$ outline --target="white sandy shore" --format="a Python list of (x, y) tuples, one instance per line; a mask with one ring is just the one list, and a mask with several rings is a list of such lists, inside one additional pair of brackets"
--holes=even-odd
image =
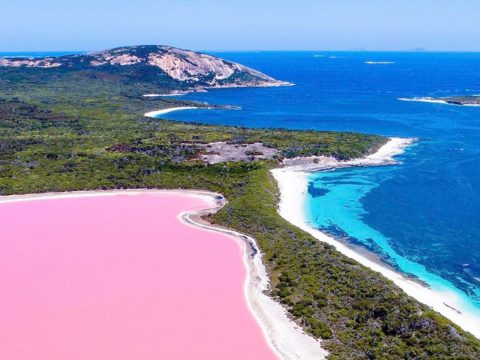
[(399, 98), (397, 99), (401, 101), (412, 102), (423, 102), (427, 103), (444, 104), (448, 105), (447, 101), (442, 100), (438, 99), (431, 98), (425, 97), (417, 97), (413, 98)]
[(178, 93), (172, 92), (174, 93), (155, 94), (145, 94), (142, 96), (148, 98), (165, 97), (182, 96), (187, 94), (189, 92), (176, 92)]
[(462, 308), (462, 301), (452, 292), (442, 292), (433, 290), (417, 282), (410, 279), (382, 263), (357, 252), (343, 243), (311, 227), (307, 224), (304, 204), (308, 186), (309, 171), (316, 170), (327, 169), (350, 166), (386, 165), (394, 163), (394, 156), (403, 152), (405, 148), (413, 140), (396, 138), (392, 138), (388, 143), (381, 148), (376, 153), (361, 159), (342, 162), (329, 160), (322, 164), (317, 163), (315, 168), (307, 166), (307, 172), (299, 166), (292, 168), (288, 167), (272, 170), (272, 174), (278, 182), (280, 194), (279, 212), (281, 216), (294, 225), (309, 233), (319, 240), (334, 246), (338, 251), (388, 278), (401, 288), (409, 295), (445, 316), (465, 330), (480, 338), (480, 317), (472, 311)]
[(381, 147), (377, 152), (363, 158), (349, 160), (347, 161), (339, 161), (333, 157), (319, 156), (301, 157), (284, 160), (285, 169), (277, 169), (273, 172), (277, 173), (280, 171), (299, 171), (303, 172), (308, 171), (310, 172), (344, 167), (361, 166), (374, 166), (395, 164), (396, 162), (394, 156), (402, 153), (406, 147), (412, 143), (417, 139), (399, 138), (391, 138), (388, 142)]
[(188, 110), (197, 109), (200, 107), (190, 106), (185, 106), (181, 107), (174, 107), (148, 112), (144, 114), (145, 117), (156, 118), (160, 115), (163, 115), (172, 112), (182, 110)]
[[(205, 106), (201, 107), (191, 106), (184, 106), (180, 107), (175, 107), (167, 108), (160, 110), (148, 112), (144, 114), (145, 117), (156, 118), (157, 118), (161, 115), (176, 111), (197, 109), (208, 110), (216, 109), (215, 107)], [(236, 106), (226, 106), (217, 109), (228, 110), (240, 110), (243, 108)]]
[[(269, 287), (269, 281), (267, 273), (261, 259), (261, 254), (254, 239), (237, 232), (208, 224), (200, 219), (201, 215), (218, 211), (226, 204), (221, 194), (198, 190), (161, 190), (137, 189), (135, 190), (87, 191), (4, 196), (0, 196), (0, 203), (41, 200), (49, 199), (106, 196), (150, 194), (160, 194), (177, 193), (206, 199), (212, 204), (212, 208), (199, 211), (189, 211), (179, 214), (179, 220), (188, 225), (198, 227), (208, 231), (220, 232), (229, 235), (241, 244), (243, 251), (243, 261), (247, 271), (247, 278), (244, 284), (244, 293), (248, 306), (261, 328), (268, 344), (281, 360), (307, 360), (314, 359), (319, 360), (324, 359), (328, 353), (321, 347), (321, 343), (305, 333), (293, 321), (288, 318), (286, 310), (279, 304), (265, 294)], [(254, 255), (252, 249), (256, 249), (256, 253)]]
[(263, 83), (241, 84), (227, 84), (211, 86), (207, 86), (203, 89), (207, 90), (216, 89), (232, 89), (239, 88), (237, 89), (248, 88), (269, 88), (286, 87), (295, 86), (295, 84), (287, 81), (282, 81), (277, 80), (273, 81), (267, 81)]

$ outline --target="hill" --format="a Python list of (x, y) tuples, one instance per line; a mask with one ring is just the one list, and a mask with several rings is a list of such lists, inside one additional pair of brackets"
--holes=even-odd
[(114, 49), (84, 54), (69, 55), (57, 57), (25, 58), (20, 57), (0, 59), (0, 67), (15, 68), (27, 68), (50, 73), (63, 73), (80, 72), (86, 75), (105, 78), (105, 80), (126, 82), (130, 81), (152, 83), (168, 89), (195, 90), (206, 88), (245, 87), (264, 87), (288, 85), (288, 83), (277, 80), (260, 72), (237, 63), (224, 60), (220, 58), (206, 54), (163, 45), (143, 45), (141, 46), (120, 47)]

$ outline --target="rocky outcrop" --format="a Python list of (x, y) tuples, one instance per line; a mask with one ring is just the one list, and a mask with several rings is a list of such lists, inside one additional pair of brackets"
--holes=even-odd
[(452, 105), (465, 106), (473, 106), (477, 107), (480, 106), (480, 95), (471, 95), (467, 96), (463, 96), (441, 97), (436, 98), (432, 97), (425, 97), (403, 98), (399, 98), (399, 100), (413, 102), (420, 102), (431, 103)]
[(7, 67), (50, 68), (64, 68), (72, 70), (86, 69), (111, 72), (124, 74), (129, 71), (135, 72), (137, 77), (143, 73), (151, 78), (157, 76), (162, 77), (166, 76), (184, 86), (200, 88), (263, 86), (280, 86), (289, 84), (277, 80), (260, 72), (237, 63), (224, 60), (215, 56), (167, 46), (150, 45), (144, 46), (122, 47), (94, 53), (56, 57), (34, 58), (6, 58), (0, 59), (0, 66)]
[(0, 58), (0, 66), (7, 67), (26, 67), (49, 68), (53, 68), (57, 67), (62, 66), (62, 63), (55, 61), (55, 58), (46, 58), (34, 59), (12, 58)]
[(449, 104), (453, 105), (474, 106), (480, 106), (480, 96), (476, 95), (474, 96), (458, 96), (443, 98), (439, 99), (442, 100)]

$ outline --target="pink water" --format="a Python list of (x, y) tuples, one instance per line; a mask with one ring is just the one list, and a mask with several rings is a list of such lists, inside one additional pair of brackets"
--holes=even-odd
[(165, 194), (121, 195), (41, 200), (0, 204), (0, 360), (118, 360), (223, 359), (235, 360), (276, 359), (248, 308), (242, 289), (247, 274), (242, 261), (242, 246), (229, 236), (187, 226), (176, 218), (181, 211), (212, 207), (212, 202), (189, 195)]

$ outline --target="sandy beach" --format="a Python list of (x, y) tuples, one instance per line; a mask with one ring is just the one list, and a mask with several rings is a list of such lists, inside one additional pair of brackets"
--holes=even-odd
[[(132, 203), (135, 198), (154, 195), (161, 201), (163, 197), (173, 197), (177, 196), (190, 198), (197, 201), (201, 201), (201, 206), (195, 205), (193, 210), (187, 210), (177, 213), (177, 219), (185, 225), (211, 233), (207, 238), (211, 236), (224, 237), (221, 241), (232, 244), (224, 236), (231, 238), (235, 244), (240, 245), (246, 275), (243, 287), (244, 298), (250, 312), (254, 317), (273, 356), (282, 359), (324, 359), (327, 353), (321, 347), (320, 342), (307, 335), (292, 321), (288, 317), (283, 307), (264, 294), (269, 285), (267, 273), (261, 261), (261, 255), (256, 244), (255, 240), (237, 232), (210, 225), (201, 219), (201, 215), (217, 211), (225, 205), (222, 195), (201, 191), (185, 191), (177, 190), (173, 191), (151, 190), (122, 190), (120, 191), (96, 191), (38, 194), (0, 197), (0, 206), (13, 205), (13, 203), (29, 203), (22, 206), (37, 203), (36, 207), (48, 204), (43, 200), (76, 199), (94, 201), (111, 196), (113, 201), (120, 197)], [(252, 346), (262, 349), (259, 344), (254, 345), (255, 339), (252, 333), (247, 341)], [(270, 355), (262, 354), (261, 359), (270, 358)], [(234, 327), (237, 320), (232, 319)]]
[(166, 97), (182, 96), (188, 94), (188, 92), (172, 92), (172, 93), (154, 94), (144, 94), (143, 97), (149, 98)]
[(394, 156), (401, 154), (409, 145), (416, 141), (416, 139), (396, 138), (392, 138), (374, 153), (363, 158), (341, 161), (333, 157), (319, 156), (302, 157), (287, 159), (283, 161), (284, 168), (276, 169), (274, 170), (274, 174), (292, 171), (307, 172), (311, 172), (339, 168), (357, 166), (371, 166), (390, 165), (396, 163)]
[(412, 143), (413, 139), (392, 138), (375, 153), (364, 158), (347, 161), (338, 161), (332, 158), (317, 158), (315, 162), (311, 159), (301, 164), (299, 159), (290, 161), (286, 167), (272, 170), (273, 175), (278, 183), (280, 194), (279, 214), (286, 220), (310, 234), (319, 240), (332, 245), (340, 252), (388, 278), (405, 291), (406, 293), (440, 313), (467, 331), (480, 339), (480, 317), (468, 309), (464, 309), (456, 294), (446, 291), (435, 291), (414, 280), (410, 279), (374, 258), (358, 252), (345, 244), (311, 227), (306, 223), (305, 204), (305, 199), (308, 187), (308, 180), (309, 172), (351, 166), (374, 166), (395, 164), (394, 156), (402, 153), (408, 145)]
[(144, 114), (145, 117), (156, 118), (161, 115), (163, 115), (171, 112), (183, 110), (187, 110), (198, 109), (198, 107), (190, 106), (184, 106), (182, 107), (173, 107), (159, 110), (148, 112)]
[(408, 102), (422, 102), (427, 103), (442, 104), (449, 105), (449, 103), (448, 102), (443, 100), (425, 97), (418, 97), (414, 98), (398, 98), (398, 100)]

